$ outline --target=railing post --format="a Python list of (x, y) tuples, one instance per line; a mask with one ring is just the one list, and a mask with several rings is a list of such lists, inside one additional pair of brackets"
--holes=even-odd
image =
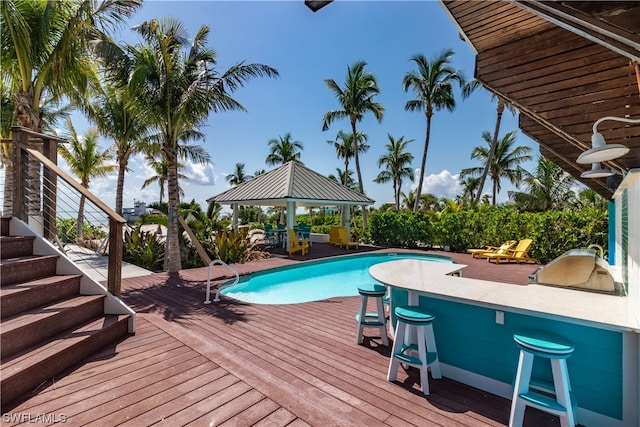
[(13, 166), (13, 186), (11, 195), (13, 203), (12, 210), (13, 210), (12, 215), (26, 222), (26, 212), (23, 212), (23, 199), (24, 201), (26, 183), (23, 179), (23, 169), (21, 144), (26, 144), (28, 141), (28, 136), (26, 133), (22, 132), (20, 127), (12, 127), (13, 149), (13, 154), (12, 158)]
[[(43, 193), (43, 210), (44, 238), (49, 239), (54, 238), (57, 233), (56, 223), (57, 201), (57, 176), (54, 171), (49, 168), (44, 168), (43, 174), (44, 178)], [(53, 163), (57, 165), (57, 141), (43, 137), (43, 154)]]
[(112, 294), (119, 297), (121, 292), (121, 271), (123, 251), (123, 224), (113, 219), (110, 219), (109, 228), (109, 247), (108, 266), (107, 289)]

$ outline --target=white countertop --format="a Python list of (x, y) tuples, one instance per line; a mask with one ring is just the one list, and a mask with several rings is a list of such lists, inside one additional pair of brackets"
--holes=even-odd
[(638, 302), (626, 297), (541, 285), (516, 285), (447, 275), (462, 269), (466, 265), (417, 260), (397, 260), (374, 265), (368, 270), (372, 277), (382, 283), (390, 286), (419, 292), (427, 296), (518, 313), (588, 325), (611, 330), (624, 330), (640, 332), (640, 322), (638, 318)]

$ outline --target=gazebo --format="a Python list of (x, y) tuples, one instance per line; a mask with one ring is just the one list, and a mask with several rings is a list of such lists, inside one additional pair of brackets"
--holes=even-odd
[[(295, 221), (295, 212), (297, 207), (346, 206), (364, 206), (373, 204), (375, 201), (294, 161), (290, 161), (277, 168), (262, 174), (208, 199), (207, 202), (217, 202), (223, 205), (231, 205), (233, 209), (233, 227), (237, 232), (238, 226), (238, 206), (265, 206), (286, 207), (287, 215), (287, 228), (293, 228)], [(348, 230), (349, 224), (349, 209), (345, 209), (344, 224)]]

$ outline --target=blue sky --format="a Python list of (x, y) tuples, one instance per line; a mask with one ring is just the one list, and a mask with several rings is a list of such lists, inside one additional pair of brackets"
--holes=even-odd
[[(302, 1), (156, 1), (147, 0), (128, 26), (116, 35), (117, 40), (133, 44), (138, 40), (129, 27), (150, 19), (172, 16), (181, 21), (192, 36), (203, 24), (212, 28), (208, 45), (217, 51), (220, 71), (238, 62), (261, 63), (279, 69), (280, 79), (254, 79), (233, 95), (249, 111), (212, 114), (205, 129), (206, 137), (203, 145), (211, 155), (212, 165), (190, 165), (185, 173), (192, 179), (181, 184), (185, 191), (184, 201), (194, 199), (205, 206), (206, 199), (229, 188), (225, 176), (233, 171), (235, 163), (242, 162), (248, 175), (259, 169), (270, 169), (264, 161), (269, 151), (267, 141), (290, 132), (293, 138), (303, 143), (302, 163), (322, 174), (335, 174), (342, 163), (326, 140), (333, 140), (340, 129), (349, 130), (348, 121), (334, 122), (328, 131), (322, 132), (322, 116), (328, 110), (339, 108), (336, 100), (325, 84), (325, 78), (332, 78), (342, 86), (349, 65), (359, 60), (367, 61), (367, 69), (377, 77), (381, 93), (376, 99), (386, 109), (383, 121), (379, 123), (371, 116), (359, 123), (358, 129), (368, 134), (370, 150), (361, 156), (365, 193), (376, 201), (375, 207), (393, 200), (391, 184), (376, 184), (372, 181), (378, 173), (377, 160), (384, 152), (388, 133), (396, 138), (415, 139), (408, 147), (414, 155), (413, 168), (419, 168), (425, 137), (426, 123), (424, 113), (404, 111), (405, 103), (414, 96), (402, 90), (401, 82), (404, 74), (414, 68), (410, 59), (417, 52), (431, 58), (444, 49), (453, 48), (452, 65), (464, 72), (467, 79), (473, 79), (474, 54), (470, 46), (459, 38), (457, 30), (438, 1), (337, 1), (313, 14)], [(484, 144), (481, 137), (482, 131), (494, 129), (495, 105), (486, 91), (478, 91), (465, 101), (459, 98), (454, 112), (439, 111), (434, 114), (423, 191), (452, 199), (459, 191), (457, 180), (461, 169), (479, 165), (478, 161), (469, 159), (472, 148)], [(152, 174), (139, 157), (130, 162), (131, 171), (125, 178), (124, 207), (132, 207), (134, 199), (149, 203), (159, 200), (159, 188), (155, 184), (141, 191), (141, 182)], [(115, 203), (115, 176), (90, 182), (90, 189), (113, 207)], [(517, 118), (505, 111), (500, 136), (517, 128)], [(518, 131), (517, 143), (531, 147), (535, 159), (538, 152), (537, 144)], [(503, 189), (497, 202), (504, 202), (512, 185), (503, 181)], [(81, 134), (88, 124), (74, 117), (76, 128)], [(409, 192), (412, 182), (404, 183), (403, 191)], [(523, 166), (533, 171), (533, 162)], [(484, 192), (491, 192), (488, 182)], [(111, 141), (103, 140), (105, 148)]]

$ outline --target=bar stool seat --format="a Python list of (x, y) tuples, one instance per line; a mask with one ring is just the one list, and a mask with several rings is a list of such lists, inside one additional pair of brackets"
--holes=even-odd
[[(358, 314), (355, 315), (356, 325), (356, 344), (362, 344), (364, 336), (363, 332), (365, 328), (375, 328), (379, 329), (383, 345), (388, 346), (389, 342), (387, 334), (387, 327), (383, 301), (387, 291), (385, 286), (377, 284), (368, 284), (357, 287), (360, 297), (360, 306)], [(374, 298), (376, 302), (376, 313), (367, 313), (368, 298)]]
[[(577, 424), (575, 416), (577, 405), (577, 401), (571, 392), (571, 389), (566, 361), (574, 351), (574, 345), (567, 339), (545, 331), (534, 331), (530, 330), (514, 334), (513, 338), (520, 349), (520, 354), (513, 394), (509, 423), (509, 427), (517, 427), (522, 426), (525, 410), (527, 406), (533, 407), (560, 417), (561, 427), (573, 427)], [(531, 377), (534, 357), (544, 358), (550, 361), (553, 375), (553, 383), (547, 383)]]
[[(420, 368), (420, 378), (423, 394), (429, 395), (428, 371), (436, 379), (441, 378), (441, 373), (432, 322), (436, 318), (424, 308), (417, 306), (397, 306), (394, 311), (397, 321), (388, 374), (388, 381), (395, 381), (397, 377), (397, 371), (400, 363), (415, 367)], [(417, 344), (411, 343), (408, 338), (412, 336), (411, 329), (417, 329)], [(417, 358), (415, 355), (417, 350)]]

